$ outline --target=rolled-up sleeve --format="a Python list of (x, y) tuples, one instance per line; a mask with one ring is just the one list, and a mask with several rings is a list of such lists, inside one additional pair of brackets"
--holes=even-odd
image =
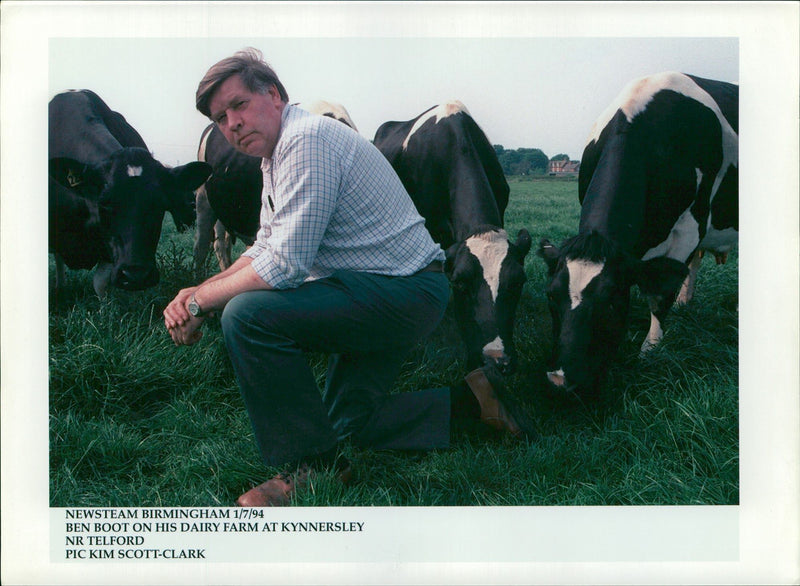
[(320, 136), (306, 133), (284, 138), (273, 156), (271, 169), (264, 172), (264, 187), (263, 198), (272, 207), (269, 222), (261, 222), (262, 228), (253, 247), (245, 253), (253, 259), (252, 267), (265, 282), (277, 289), (293, 288), (302, 284), (309, 274), (321, 242), (335, 209), (342, 170), (339, 162)]

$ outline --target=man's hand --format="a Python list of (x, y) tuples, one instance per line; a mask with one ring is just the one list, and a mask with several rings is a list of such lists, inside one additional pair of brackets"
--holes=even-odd
[(186, 307), (189, 299), (194, 291), (196, 291), (197, 287), (189, 287), (181, 290), (165, 309), (163, 313), (165, 320), (165, 325), (168, 330), (184, 326), (193, 317), (189, 313)]
[(184, 345), (191, 345), (197, 342), (202, 336), (200, 328), (205, 318), (192, 316), (188, 311), (186, 306), (190, 297), (197, 287), (192, 287), (181, 290), (165, 309), (163, 313), (165, 321), (165, 325), (173, 341), (177, 346)]
[(163, 312), (165, 325), (176, 345), (190, 345), (196, 343), (202, 335), (199, 330), (204, 318), (193, 317), (189, 312), (187, 307), (190, 297), (202, 287), (202, 293), (197, 300), (208, 315), (212, 315), (214, 311), (221, 311), (225, 304), (236, 295), (246, 291), (268, 289), (272, 288), (251, 268), (252, 258), (242, 256), (224, 272), (210, 278), (199, 286), (182, 289), (168, 305)]
[(185, 321), (182, 325), (172, 326), (174, 327), (167, 326), (168, 331), (172, 339), (176, 346), (187, 345), (191, 345), (199, 341), (203, 334), (200, 328), (205, 318), (189, 316), (189, 319)]

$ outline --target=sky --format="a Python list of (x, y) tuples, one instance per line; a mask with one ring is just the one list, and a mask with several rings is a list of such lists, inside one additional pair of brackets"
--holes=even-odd
[(51, 40), (49, 51), (49, 96), (68, 89), (92, 89), (137, 129), (157, 158), (168, 165), (195, 160), (198, 139), (208, 120), (194, 109), (194, 94), (199, 80), (213, 63), (248, 45), (260, 49), (287, 89), (292, 103), (323, 99), (344, 105), (362, 134), (371, 140), (380, 124), (389, 120), (407, 120), (444, 101), (458, 98), (464, 104), (492, 142), (508, 148), (540, 148), (550, 157), (563, 152), (578, 160), (594, 120), (630, 79), (671, 69), (724, 81), (739, 82), (738, 38), (712, 38), (313, 38), (240, 37), (224, 38), (72, 38)]

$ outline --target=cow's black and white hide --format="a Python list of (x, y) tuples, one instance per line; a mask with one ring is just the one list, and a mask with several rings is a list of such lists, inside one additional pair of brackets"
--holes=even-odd
[(668, 71), (632, 81), (601, 115), (592, 130), (582, 158), (579, 176), (579, 198), (582, 205), (578, 233), (557, 247), (544, 238), (537, 253), (545, 259), (551, 277), (547, 291), (552, 319), (554, 348), (548, 380), (556, 389), (595, 393), (625, 333), (631, 286), (636, 285), (648, 297), (652, 324), (641, 349), (644, 353), (659, 343), (663, 335), (662, 323), (683, 285), (680, 302), (691, 299), (700, 253), (706, 249), (722, 260), (738, 239), (738, 85)]
[(58, 93), (49, 103), (49, 249), (56, 256), (57, 274), (56, 289), (63, 284), (64, 266), (76, 269), (98, 267), (94, 277), (94, 289), (102, 298), (110, 285), (129, 290), (138, 290), (154, 286), (160, 280), (155, 255), (165, 212), (170, 212), (179, 230), (194, 222), (193, 191), (204, 182), (211, 170), (207, 164), (195, 162), (173, 168), (166, 167), (152, 157), (141, 137), (119, 113), (113, 111), (94, 93), (88, 90)]
[(525, 282), (524, 259), (532, 244), (527, 230), (520, 230), (515, 241), (511, 241), (503, 226), (510, 191), (494, 149), (483, 132), (461, 102), (451, 101), (430, 109), (411, 120), (400, 122), (385, 122), (376, 132), (374, 144), (389, 160), (409, 193), (434, 240), (447, 250), (446, 271), (452, 284), (456, 316), (467, 351), (467, 367), (471, 369), (487, 363), (494, 364), (504, 373), (513, 372), (516, 360), (513, 331), (517, 305)]

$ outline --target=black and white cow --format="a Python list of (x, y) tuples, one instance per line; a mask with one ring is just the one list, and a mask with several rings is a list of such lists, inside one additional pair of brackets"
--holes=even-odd
[(722, 259), (738, 240), (738, 86), (668, 71), (632, 81), (597, 120), (583, 154), (579, 176), (579, 198), (582, 203), (578, 235), (556, 247), (544, 238), (538, 252), (548, 265), (550, 281), (547, 291), (553, 323), (554, 346), (552, 370), (546, 376), (557, 389), (594, 393), (625, 333), (631, 287), (636, 284), (649, 301), (652, 322), (641, 351), (646, 352), (662, 339), (662, 324), (683, 282), (682, 302), (690, 299), (694, 283), (686, 264), (696, 273), (700, 252), (707, 249)]
[(220, 269), (224, 270), (231, 265), (231, 248), (235, 238), (239, 238), (248, 246), (252, 244), (259, 226), (262, 184), (261, 158), (248, 156), (235, 150), (215, 125), (211, 123), (202, 134), (198, 151), (198, 160), (206, 162), (212, 166), (213, 172), (204, 185), (196, 190), (196, 230), (194, 248), (194, 262), (196, 272), (202, 269), (212, 241)]
[(526, 277), (523, 264), (532, 243), (526, 230), (520, 230), (516, 242), (510, 242), (504, 228), (504, 213), (509, 197), (509, 188), (493, 147), (464, 106), (459, 101), (451, 101), (428, 110), (412, 120), (401, 122), (385, 122), (376, 132), (374, 144), (389, 160), (412, 198), (434, 240), (446, 249), (447, 257), (445, 268), (453, 287), (456, 316), (467, 351), (467, 367), (471, 369), (487, 362), (497, 365), (505, 374), (513, 371), (516, 361), (513, 332), (516, 309)]
[(155, 255), (165, 212), (169, 210), (179, 230), (194, 222), (192, 191), (204, 182), (211, 170), (206, 163), (192, 163), (174, 168), (167, 168), (153, 158), (140, 135), (129, 125), (121, 114), (113, 111), (94, 93), (88, 90), (58, 93), (49, 103), (49, 249), (55, 254), (57, 269), (57, 288), (63, 283), (64, 265), (77, 269), (98, 267), (94, 277), (94, 289), (101, 298), (110, 285), (129, 290), (139, 290), (156, 285), (160, 277), (155, 262)]
[[(213, 169), (213, 173), (203, 186), (196, 190), (196, 218), (197, 224), (194, 247), (194, 264), (196, 272), (200, 273), (212, 242), (220, 269), (224, 270), (231, 265), (231, 247), (237, 237), (249, 246), (253, 243), (258, 229), (262, 186), (261, 159), (237, 152), (212, 123), (202, 133), (198, 153), (198, 160), (209, 163)], [(298, 106), (310, 112), (336, 119), (357, 131), (356, 127), (345, 108), (340, 104), (320, 100)]]

